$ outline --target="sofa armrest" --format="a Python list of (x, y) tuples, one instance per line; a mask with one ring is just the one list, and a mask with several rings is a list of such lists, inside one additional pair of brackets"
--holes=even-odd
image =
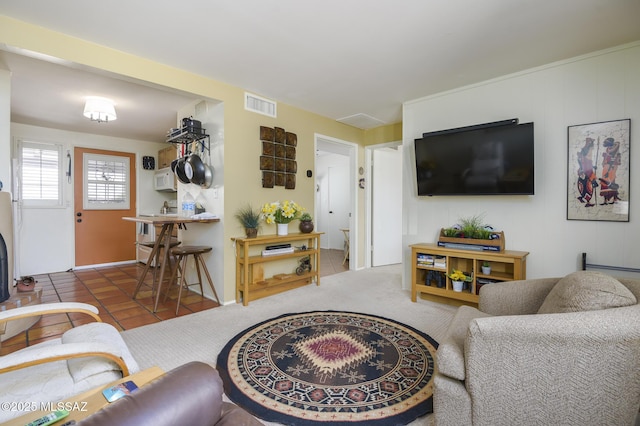
[(494, 316), (535, 314), (538, 310), (551, 290), (559, 280), (561, 278), (546, 278), (542, 279), (534, 279), (500, 282), (482, 286), (479, 293), (479, 310)]
[(473, 402), (473, 419), (480, 424), (564, 424), (568, 418), (575, 424), (632, 424), (640, 405), (640, 304), (629, 307), (574, 313), (477, 318), (471, 321), (465, 348), (466, 374), (466, 386)]
[(443, 375), (461, 381), (465, 379), (465, 370), (464, 347), (465, 342), (468, 332), (469, 325), (472, 319), (489, 316), (488, 314), (481, 312), (477, 309), (472, 307), (463, 305), (459, 307), (453, 319), (449, 325), (445, 336), (442, 342), (438, 347), (436, 354), (436, 363), (438, 372)]

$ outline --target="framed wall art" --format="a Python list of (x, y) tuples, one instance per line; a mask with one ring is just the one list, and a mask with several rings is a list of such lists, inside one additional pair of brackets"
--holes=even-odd
[(568, 127), (568, 175), (567, 220), (612, 221), (629, 222), (630, 170), (630, 119), (618, 120), (572, 126)]

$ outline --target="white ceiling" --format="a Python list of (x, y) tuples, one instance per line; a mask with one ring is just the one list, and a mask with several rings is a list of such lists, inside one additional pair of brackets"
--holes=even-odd
[[(177, 125), (177, 111), (181, 108), (197, 99), (194, 95), (180, 93), (164, 88), (153, 87), (147, 83), (128, 81), (118, 76), (111, 76), (96, 70), (80, 69), (72, 64), (67, 64), (40, 59), (0, 50), (0, 66), (5, 65), (11, 72), (11, 122), (79, 132), (140, 140), (160, 142), (164, 141), (168, 130)], [(112, 99), (116, 105), (117, 120), (109, 123), (97, 123), (82, 117), (86, 96), (100, 96)]]
[[(386, 124), (401, 121), (401, 102), (640, 39), (640, 0), (219, 0), (184, 0), (180, 2), (151, 2), (144, 0), (114, 0), (107, 2), (32, 0), (1, 0), (1, 14), (238, 86), (254, 93), (335, 119), (363, 114)], [(118, 121), (107, 124), (81, 122), (101, 131), (115, 131), (116, 125), (140, 129), (144, 120), (157, 114), (172, 115), (169, 124), (157, 124), (153, 132), (161, 141), (167, 129), (175, 125), (175, 111), (194, 99), (193, 95), (169, 92), (68, 66), (30, 62), (5, 54), (0, 57), (12, 71), (12, 121), (34, 124), (30, 111), (38, 111), (42, 125), (53, 127), (75, 126), (71, 117), (81, 116), (83, 101), (77, 99), (87, 95), (107, 96), (117, 101)]]

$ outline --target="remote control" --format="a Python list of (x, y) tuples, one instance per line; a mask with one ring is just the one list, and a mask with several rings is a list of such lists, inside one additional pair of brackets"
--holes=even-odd
[(37, 419), (24, 426), (45, 426), (50, 425), (65, 417), (69, 416), (69, 412), (65, 410), (58, 410), (54, 412)]

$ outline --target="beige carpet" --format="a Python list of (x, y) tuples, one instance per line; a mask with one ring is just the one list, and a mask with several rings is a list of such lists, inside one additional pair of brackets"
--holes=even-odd
[[(241, 304), (234, 304), (126, 331), (122, 334), (132, 353), (142, 368), (158, 366), (167, 371), (189, 361), (196, 360), (214, 365), (218, 354), (225, 344), (238, 333), (254, 324), (283, 314), (316, 310), (337, 310), (367, 313), (386, 317), (406, 324), (421, 330), (440, 342), (456, 308), (419, 299), (417, 303), (411, 303), (410, 292), (401, 288), (401, 264), (355, 271), (349, 271), (321, 278), (321, 286), (311, 285), (252, 302), (246, 307)], [(411, 423), (411, 425), (430, 425), (430, 416), (426, 416)]]

